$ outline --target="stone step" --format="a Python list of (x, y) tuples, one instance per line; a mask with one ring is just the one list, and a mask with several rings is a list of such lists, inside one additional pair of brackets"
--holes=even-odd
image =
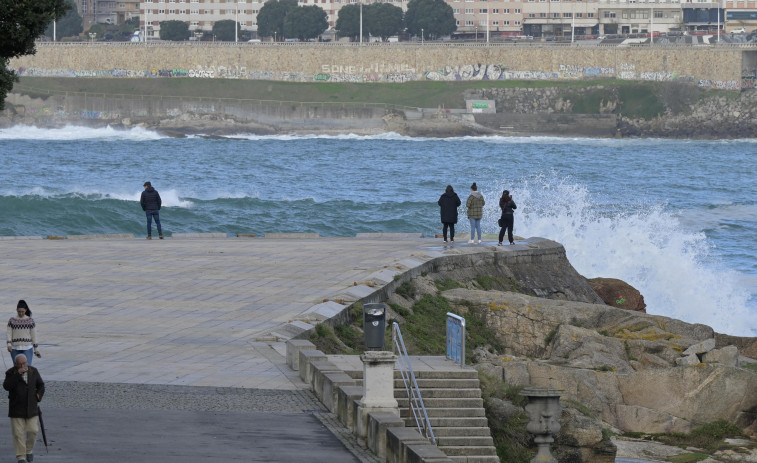
[[(426, 411), (429, 417), (484, 417), (486, 411), (482, 408), (426, 408)], [(409, 408), (405, 407), (400, 407), (400, 415), (402, 418), (411, 416)]]
[(459, 447), (463, 446), (470, 447), (486, 447), (494, 445), (492, 437), (488, 436), (437, 436), (434, 429), (438, 447)]
[(481, 456), (496, 456), (496, 449), (492, 446), (446, 446), (438, 445), (439, 449), (448, 456), (466, 456), (470, 455)]
[(444, 437), (462, 437), (466, 436), (473, 437), (491, 437), (491, 433), (489, 427), (439, 427), (433, 429), (434, 434), (437, 438)]
[[(483, 398), (434, 398), (432, 397), (428, 398), (423, 395), (423, 402), (426, 409), (443, 408), (483, 408)], [(397, 398), (397, 401), (400, 408), (407, 408), (408, 406), (409, 399), (405, 398)]]
[[(478, 381), (478, 372), (474, 369), (452, 369), (450, 370), (426, 370), (414, 371), (415, 378), (419, 383), (421, 379), (426, 380), (438, 380), (450, 384), (450, 381), (463, 380), (473, 380)], [(347, 369), (343, 372), (356, 379), (362, 379), (363, 371)], [(400, 371), (395, 369), (394, 372), (394, 380), (402, 380), (402, 375)]]
[[(421, 389), (443, 388), (464, 389), (473, 388), (480, 389), (480, 383), (478, 379), (467, 378), (463, 379), (446, 379), (424, 378), (416, 378), (416, 381)], [(404, 389), (404, 382), (400, 379), (395, 379), (394, 384), (395, 389)]]
[[(458, 416), (454, 417), (440, 417), (430, 416), (429, 421), (433, 429), (441, 427), (488, 427), (488, 422), (485, 416), (477, 417), (462, 417)], [(406, 426), (415, 426), (414, 418), (410, 417), (405, 418)]]
[[(421, 387), (420, 393), (424, 400), (427, 398), (481, 398), (481, 390), (477, 388), (426, 388)], [(395, 398), (407, 398), (407, 390), (403, 388), (395, 388), (394, 395)]]
[(452, 461), (458, 463), (501, 463), (499, 457), (495, 455), (493, 456), (489, 455), (481, 456), (473, 456), (469, 455), (467, 456), (447, 456)]

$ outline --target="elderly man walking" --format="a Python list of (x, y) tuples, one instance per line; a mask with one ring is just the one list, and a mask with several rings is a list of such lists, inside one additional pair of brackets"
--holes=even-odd
[(44, 394), (45, 385), (37, 369), (29, 365), (25, 355), (17, 355), (14, 360), (14, 366), (6, 371), (3, 387), (9, 394), (9, 414), (16, 457), (19, 463), (31, 463), (33, 459), (33, 450), (39, 428), (38, 415), (38, 404)]

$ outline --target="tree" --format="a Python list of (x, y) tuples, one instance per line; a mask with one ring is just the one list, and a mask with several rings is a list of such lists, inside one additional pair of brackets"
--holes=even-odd
[(45, 31), (45, 35), (49, 37), (53, 37), (53, 32), (56, 35), (55, 40), (59, 40), (64, 37), (69, 37), (78, 36), (83, 31), (82, 22), (82, 18), (78, 13), (72, 0), (67, 0), (66, 2), (69, 9), (67, 13), (59, 20), (50, 22)]
[(188, 39), (190, 35), (190, 31), (186, 22), (176, 20), (160, 21), (160, 40), (180, 41), (184, 41)]
[[(339, 9), (338, 17), (335, 26), (335, 28), (341, 37), (350, 37), (354, 42), (360, 36), (360, 5), (356, 4), (349, 4)], [(364, 26), (363, 34), (366, 38), (368, 33)]]
[(313, 39), (319, 36), (328, 28), (327, 13), (323, 9), (316, 5), (298, 7), (289, 11), (285, 17), (283, 31), (285, 37), (295, 37), (304, 40)]
[(443, 0), (409, 0), (405, 17), (405, 25), (409, 34), (419, 36), (423, 30), (424, 35), (430, 37), (436, 37), (449, 35), (457, 29), (452, 7)]
[(388, 37), (399, 34), (403, 29), (403, 13), (401, 8), (388, 3), (374, 3), (364, 7), (364, 29), (367, 27), (369, 34), (375, 37), (381, 37), (382, 41), (387, 41)]
[(103, 39), (107, 31), (107, 27), (103, 24), (97, 23), (94, 24), (92, 24), (88, 30), (88, 34), (91, 33), (97, 34), (96, 35), (95, 39)]
[(233, 20), (222, 20), (215, 22), (212, 28), (213, 33), (217, 40), (226, 41), (233, 41), (238, 38), (241, 31), (241, 25)]
[(0, 49), (0, 110), (4, 109), (5, 98), (17, 80), (15, 72), (9, 69), (9, 59), (17, 57), (36, 53), (35, 40), (43, 34), (45, 29), (50, 22), (62, 18), (70, 7), (66, 0), (0, 0)]
[(257, 16), (258, 28), (258, 35), (262, 37), (276, 37), (280, 38), (284, 36), (284, 20), (289, 11), (298, 7), (297, 0), (267, 0), (261, 8)]

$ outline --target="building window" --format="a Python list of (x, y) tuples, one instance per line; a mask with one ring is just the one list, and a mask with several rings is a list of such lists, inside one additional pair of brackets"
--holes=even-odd
[(572, 14), (569, 12), (565, 12), (567, 13), (563, 13), (563, 17), (566, 18), (572, 18)]
[(460, 9), (458, 8), (454, 8), (453, 10), (453, 14), (457, 15), (460, 14)]
[(486, 8), (482, 8), (484, 9), (479, 9), (479, 13), (483, 14), (487, 14), (488, 13), (488, 9)]
[(604, 18), (616, 18), (616, 13), (613, 11), (605, 11), (604, 14)]
[(520, 26), (521, 25), (521, 21), (520, 20), (516, 20), (515, 23), (516, 26)]
[(663, 18), (663, 12), (661, 11), (654, 11), (654, 18)]
[(465, 10), (465, 14), (474, 14), (474, 10), (471, 8), (466, 8)]
[(594, 18), (595, 16), (595, 14), (590, 12), (591, 13), (587, 13), (587, 17), (590, 18)]
[(466, 20), (465, 25), (468, 26), (473, 26), (473, 21), (471, 20)]
[[(519, 14), (521, 13), (521, 9), (520, 8), (516, 8), (514, 11), (515, 14)], [(508, 11), (509, 13), (509, 10)]]

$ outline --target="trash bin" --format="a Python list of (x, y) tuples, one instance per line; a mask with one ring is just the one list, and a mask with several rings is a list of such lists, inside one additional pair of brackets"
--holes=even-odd
[(385, 326), (386, 308), (386, 304), (382, 303), (367, 303), (363, 305), (364, 313), (364, 319), (363, 328), (365, 336), (365, 348), (375, 348), (380, 349), (384, 347)]

